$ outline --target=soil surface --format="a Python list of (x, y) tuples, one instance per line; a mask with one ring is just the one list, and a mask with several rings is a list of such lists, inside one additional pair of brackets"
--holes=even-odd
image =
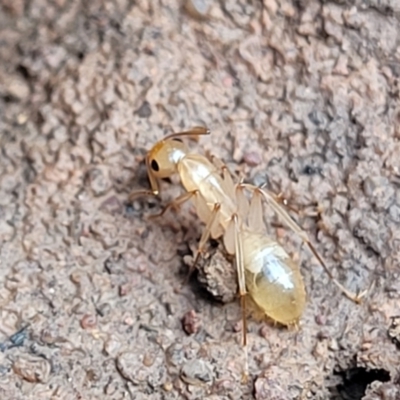
[[(243, 0), (178, 2), (171, 0), (150, 1), (2, 0), (0, 6), (0, 399), (285, 399), (335, 399), (394, 400), (400, 398), (400, 160), (400, 6), (398, 0)], [(269, 234), (277, 239), (301, 266), (308, 302), (298, 329), (287, 329), (248, 313), (249, 381), (241, 383), (244, 361), (240, 306), (234, 295), (236, 284), (231, 262), (224, 257), (218, 244), (199, 265), (203, 269), (185, 285), (187, 265), (203, 229), (190, 206), (151, 220), (147, 217), (162, 210), (162, 205), (183, 191), (175, 178), (163, 183), (162, 200), (144, 198), (128, 203), (129, 193), (148, 186), (143, 159), (148, 148), (166, 134), (199, 125), (210, 127), (212, 134), (190, 144), (193, 152), (215, 154), (247, 181), (283, 195), (295, 218), (304, 228), (336, 278), (351, 291), (369, 290), (360, 306), (344, 297), (300, 240), (266, 209), (265, 214)]]

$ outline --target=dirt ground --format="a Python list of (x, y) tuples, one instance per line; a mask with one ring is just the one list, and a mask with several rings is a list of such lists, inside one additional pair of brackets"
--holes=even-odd
[[(150, 1), (1, 0), (0, 5), (0, 399), (270, 399), (400, 400), (400, 6), (398, 0), (333, 0), (193, 1), (201, 8), (197, 15), (182, 3), (174, 0)], [(248, 325), (250, 380), (245, 384), (240, 383), (243, 364), (239, 302), (233, 299), (235, 273), (218, 275), (218, 266), (231, 265), (217, 252), (210, 259), (217, 267), (185, 284), (186, 262), (201, 233), (201, 226), (189, 206), (154, 221), (146, 217), (161, 210), (162, 203), (181, 192), (176, 180), (164, 183), (163, 200), (140, 199), (127, 203), (130, 192), (148, 186), (143, 160), (146, 150), (165, 134), (198, 125), (208, 126), (213, 134), (191, 145), (194, 152), (210, 152), (225, 160), (229, 167), (257, 185), (267, 183), (269, 189), (284, 196), (292, 207), (300, 211), (292, 216), (301, 223), (339, 281), (353, 291), (370, 290), (360, 306), (342, 296), (304, 245), (266, 211), (270, 235), (277, 238), (300, 264), (308, 296), (307, 306), (298, 330), (283, 328), (249, 314)], [(210, 294), (213, 283), (227, 295)]]

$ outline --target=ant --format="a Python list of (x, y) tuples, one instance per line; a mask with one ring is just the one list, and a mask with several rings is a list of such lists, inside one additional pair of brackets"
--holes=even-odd
[(271, 319), (286, 326), (296, 325), (304, 310), (306, 301), (306, 293), (299, 267), (290, 257), (281, 245), (266, 235), (261, 202), (265, 201), (287, 226), (295, 232), (309, 248), (337, 287), (352, 301), (359, 303), (365, 292), (357, 295), (349, 291), (335, 279), (323, 260), (309, 239), (307, 233), (296, 223), (279, 203), (279, 197), (266, 190), (264, 186), (259, 187), (239, 181), (235, 184), (231, 174), (223, 162), (215, 157), (210, 160), (202, 155), (191, 153), (185, 144), (181, 141), (181, 137), (196, 137), (210, 134), (210, 130), (204, 127), (195, 127), (190, 130), (168, 135), (154, 145), (145, 158), (151, 190), (131, 193), (130, 199), (139, 195), (159, 196), (159, 179), (168, 178), (177, 173), (186, 192), (167, 204), (157, 217), (162, 215), (168, 210), (191, 200), (194, 204), (199, 219), (205, 224), (191, 270), (192, 271), (205, 249), (208, 240), (222, 238), (227, 253), (235, 257), (242, 313), (243, 335), (243, 344), (246, 360), (244, 378), (248, 377), (248, 367), (246, 325), (246, 294), (249, 294), (258, 307)]

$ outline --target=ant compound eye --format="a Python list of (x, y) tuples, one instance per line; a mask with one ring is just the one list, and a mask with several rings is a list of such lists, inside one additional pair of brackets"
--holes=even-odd
[(158, 172), (156, 171), (159, 171), (159, 166), (156, 160), (153, 159), (151, 162), (151, 167), (154, 171)]

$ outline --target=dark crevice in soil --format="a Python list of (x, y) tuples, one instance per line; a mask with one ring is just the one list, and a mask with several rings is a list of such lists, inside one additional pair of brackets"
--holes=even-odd
[(338, 373), (343, 383), (338, 384), (335, 389), (330, 398), (330, 400), (361, 400), (364, 396), (368, 385), (375, 381), (387, 382), (390, 380), (390, 376), (389, 372), (383, 369), (375, 369), (367, 370), (366, 368), (354, 367)]

